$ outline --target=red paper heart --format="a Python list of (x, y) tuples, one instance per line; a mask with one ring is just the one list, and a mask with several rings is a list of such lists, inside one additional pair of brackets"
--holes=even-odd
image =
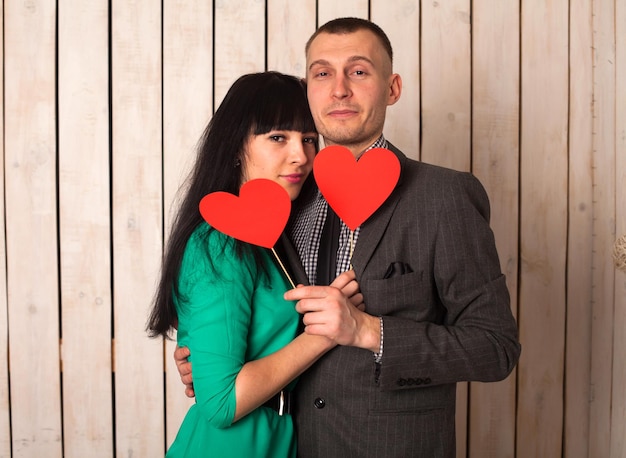
[(241, 187), (239, 196), (224, 192), (216, 192), (208, 194), (202, 199), (199, 205), (200, 212), (206, 222), (216, 229), (225, 234), (242, 241), (268, 248), (272, 248), (285, 228), (291, 209), (291, 201), (287, 192), (276, 182), (266, 179), (255, 179), (247, 182)]
[(321, 192), (331, 207), (350, 229), (354, 230), (370, 217), (383, 203), (392, 192), (399, 178), (400, 172), (400, 163), (395, 154), (388, 149), (376, 148), (366, 151), (357, 162), (352, 153), (345, 147), (333, 145), (322, 149), (315, 158), (313, 169), (316, 182)]

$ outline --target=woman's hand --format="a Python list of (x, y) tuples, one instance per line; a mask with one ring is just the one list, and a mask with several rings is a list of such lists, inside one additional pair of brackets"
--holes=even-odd
[(363, 296), (360, 291), (360, 287), (356, 279), (356, 276), (354, 270), (350, 270), (339, 275), (330, 285), (339, 289), (348, 299), (353, 305), (361, 311), (365, 311), (365, 305)]

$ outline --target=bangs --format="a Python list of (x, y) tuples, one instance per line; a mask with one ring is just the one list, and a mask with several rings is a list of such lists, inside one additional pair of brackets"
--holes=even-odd
[(258, 91), (250, 102), (253, 130), (254, 135), (259, 135), (267, 133), (273, 130), (289, 130), (303, 132), (316, 132), (315, 126), (306, 97), (305, 90), (298, 81), (294, 80), (291, 84), (284, 84), (284, 80), (278, 84), (270, 84)]

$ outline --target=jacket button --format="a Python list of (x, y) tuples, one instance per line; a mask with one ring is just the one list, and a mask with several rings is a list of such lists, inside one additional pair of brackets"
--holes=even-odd
[(405, 386), (407, 384), (407, 380), (406, 380), (402, 378), (401, 378), (399, 379), (398, 379), (396, 383), (397, 383), (397, 385), (401, 386)]
[(314, 406), (319, 409), (323, 409), (325, 406), (325, 400), (321, 398), (316, 398), (314, 401)]

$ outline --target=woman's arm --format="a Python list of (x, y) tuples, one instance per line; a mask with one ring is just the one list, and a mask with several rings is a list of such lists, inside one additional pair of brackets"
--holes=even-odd
[[(280, 350), (259, 360), (249, 362), (244, 365), (237, 376), (235, 383), (237, 405), (234, 420), (238, 420), (268, 400), (301, 374), (330, 349), (336, 345), (325, 337), (302, 334)], [(195, 397), (193, 381), (192, 364), (188, 359), (190, 355), (189, 347), (181, 347), (177, 346), (174, 353), (174, 359), (182, 381), (185, 386), (185, 394), (189, 397)], [(339, 289), (356, 306), (363, 310), (362, 296), (353, 271), (349, 271), (338, 276), (331, 286)]]
[(286, 346), (272, 354), (260, 359), (246, 363), (242, 368), (237, 376), (235, 384), (236, 398), (236, 409), (233, 422), (237, 421), (264, 403), (306, 370), (325, 353), (335, 346), (333, 342), (324, 337), (301, 334)]
[[(236, 395), (236, 409), (234, 422), (240, 419), (264, 403), (307, 369), (324, 354), (335, 346), (336, 344), (326, 337), (302, 333), (287, 345), (274, 353), (258, 360), (247, 362), (242, 368), (237, 376), (235, 385)], [(353, 271), (349, 271), (337, 277), (331, 286), (338, 289), (348, 298), (358, 294), (358, 285)]]

